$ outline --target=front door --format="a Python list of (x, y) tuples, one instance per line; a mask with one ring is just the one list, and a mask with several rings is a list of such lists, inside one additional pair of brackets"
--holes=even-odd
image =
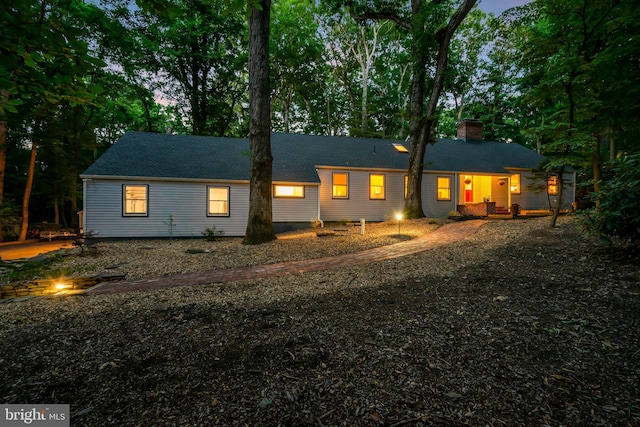
[(465, 176), (464, 179), (465, 199), (465, 203), (472, 203), (473, 201), (473, 180), (471, 176)]

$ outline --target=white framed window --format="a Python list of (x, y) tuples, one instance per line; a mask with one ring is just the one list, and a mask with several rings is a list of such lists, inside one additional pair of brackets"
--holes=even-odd
[(207, 189), (207, 216), (229, 216), (229, 197), (230, 191), (229, 187), (221, 187), (209, 186)]
[(123, 185), (123, 216), (148, 216), (148, 185)]
[(274, 197), (279, 198), (304, 198), (305, 196), (304, 190), (304, 186), (298, 185), (274, 185)]
[(332, 175), (333, 182), (332, 187), (332, 198), (342, 198), (346, 199), (349, 198), (348, 186), (349, 184), (349, 173), (344, 173), (334, 172)]
[(451, 177), (442, 177), (438, 176), (437, 179), (437, 201), (451, 201)]
[(380, 200), (385, 199), (385, 175), (381, 174), (370, 174), (369, 178), (370, 184), (370, 199), (376, 199)]

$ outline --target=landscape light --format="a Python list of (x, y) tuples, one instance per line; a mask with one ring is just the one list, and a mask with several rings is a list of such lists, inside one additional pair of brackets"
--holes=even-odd
[(396, 213), (396, 218), (398, 221), (398, 238), (400, 238), (400, 224), (403, 217), (402, 213), (398, 213), (397, 215)]

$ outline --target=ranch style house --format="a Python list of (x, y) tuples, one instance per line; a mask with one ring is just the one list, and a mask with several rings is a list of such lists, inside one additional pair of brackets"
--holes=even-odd
[[(207, 228), (222, 231), (225, 236), (243, 236), (247, 225), (249, 205), (249, 139), (127, 132), (82, 174), (84, 199), (81, 220), (83, 230), (102, 238), (138, 238), (199, 236)], [(402, 141), (279, 133), (273, 133), (271, 139), (273, 162), (273, 221), (276, 232), (309, 225), (312, 220), (330, 221), (382, 221), (392, 218), (403, 209), (407, 185), (408, 145)], [(422, 189), (423, 210), (428, 217), (445, 218), (453, 211), (482, 216), (494, 213), (508, 213), (516, 204), (520, 211), (546, 209), (554, 202), (558, 192), (557, 177), (537, 171), (545, 156), (518, 144), (483, 141), (481, 121), (465, 120), (458, 124), (458, 139), (440, 139), (426, 149)], [(575, 173), (566, 172), (563, 209), (570, 209), (575, 199)]]

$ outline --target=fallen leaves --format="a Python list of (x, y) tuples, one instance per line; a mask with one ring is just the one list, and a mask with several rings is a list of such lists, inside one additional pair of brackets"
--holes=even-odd
[[(71, 403), (73, 426), (113, 425), (397, 426), (574, 425), (640, 425), (640, 313), (638, 309), (640, 266), (601, 259), (599, 249), (576, 232), (565, 219), (556, 233), (545, 232), (546, 220), (517, 220), (489, 223), (466, 241), (388, 262), (335, 271), (213, 285), (94, 297), (78, 297), (0, 305), (0, 397), (6, 402), (55, 401)], [(348, 248), (342, 237), (313, 240), (282, 239), (296, 243), (259, 248), (224, 248), (224, 239), (212, 243), (222, 257), (219, 266), (298, 257), (308, 241), (310, 254)], [(173, 249), (149, 241), (146, 251), (126, 251), (126, 262), (104, 246), (111, 265), (152, 271), (152, 260), (176, 267)], [(210, 254), (187, 255), (179, 244), (180, 257), (202, 260)], [(337, 248), (320, 249), (313, 241)], [(586, 256), (585, 262), (571, 262)]]

